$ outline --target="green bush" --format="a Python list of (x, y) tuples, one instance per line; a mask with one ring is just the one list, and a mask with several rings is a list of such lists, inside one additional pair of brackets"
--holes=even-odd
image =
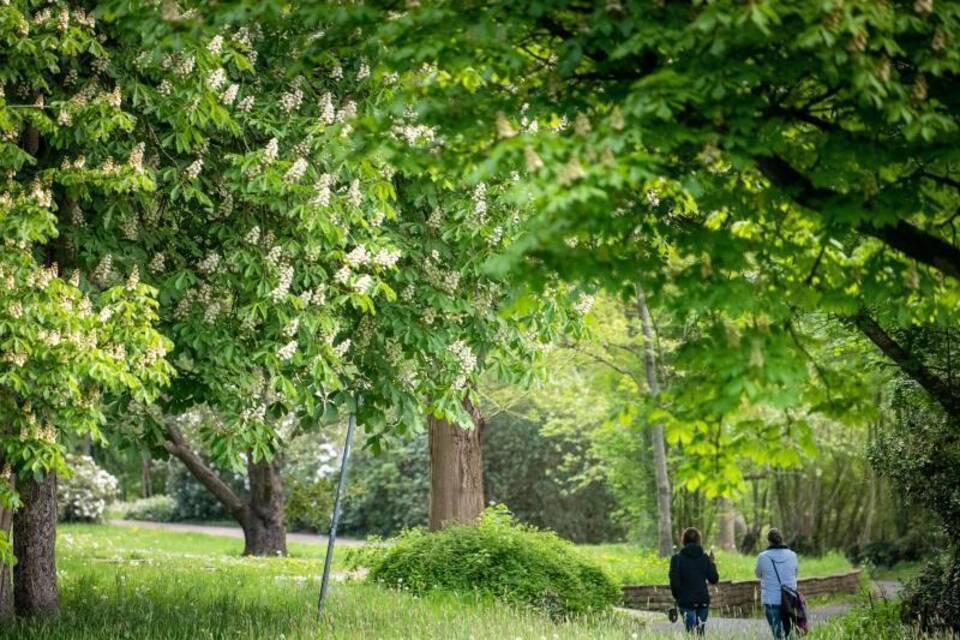
[(125, 519), (155, 522), (170, 522), (174, 520), (177, 507), (175, 499), (166, 495), (157, 495), (147, 498), (140, 499), (120, 505), (118, 515)]
[(476, 526), (452, 525), (441, 531), (430, 533), (417, 529), (405, 532), (369, 557), (370, 578), (384, 585), (420, 594), (435, 590), (486, 595), (511, 604), (532, 607), (557, 617), (604, 609), (621, 600), (621, 592), (615, 581), (602, 569), (579, 554), (574, 546), (550, 532), (519, 524), (504, 508), (492, 508), (486, 512)]
[(929, 561), (921, 572), (906, 585), (901, 596), (902, 617), (905, 622), (916, 624), (925, 631), (939, 631), (948, 630), (960, 633), (960, 552), (952, 557), (947, 554)]
[(292, 478), (287, 481), (287, 494), (285, 504), (285, 512), (289, 529), (295, 531), (309, 531), (325, 533), (329, 530), (333, 499), (333, 482), (329, 477), (314, 481)]
[(853, 609), (848, 613), (823, 624), (815, 626), (809, 638), (814, 639), (831, 640), (838, 638), (869, 638), (875, 640), (911, 640), (918, 637), (916, 631), (908, 625), (901, 624), (898, 604), (894, 601), (870, 601)]

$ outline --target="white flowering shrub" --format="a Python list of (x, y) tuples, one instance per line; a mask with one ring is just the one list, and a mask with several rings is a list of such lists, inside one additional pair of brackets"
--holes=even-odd
[(101, 522), (107, 508), (118, 496), (118, 479), (97, 465), (91, 457), (82, 455), (67, 455), (67, 463), (73, 471), (72, 475), (60, 479), (58, 485), (58, 495), (59, 517), (61, 521), (76, 522)]

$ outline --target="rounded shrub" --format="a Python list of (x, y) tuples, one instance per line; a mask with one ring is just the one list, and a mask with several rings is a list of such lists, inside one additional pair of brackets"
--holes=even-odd
[(953, 554), (944, 554), (927, 562), (923, 570), (906, 585), (901, 596), (901, 612), (904, 621), (918, 626), (925, 631), (949, 631), (960, 634), (960, 551)]
[(369, 558), (370, 578), (384, 585), (420, 594), (434, 590), (487, 595), (511, 604), (533, 607), (556, 617), (605, 609), (621, 600), (621, 592), (615, 581), (602, 569), (579, 554), (575, 547), (553, 533), (517, 523), (504, 508), (487, 510), (476, 525), (452, 525), (439, 532), (427, 532), (421, 529), (408, 530), (389, 542)]
[(157, 495), (124, 504), (120, 510), (122, 517), (131, 520), (158, 522), (172, 522), (178, 505), (173, 497), (165, 495)]
[(72, 471), (71, 475), (59, 479), (57, 488), (59, 516), (60, 520), (71, 522), (102, 522), (108, 505), (116, 499), (118, 492), (118, 481), (114, 476), (97, 465), (89, 455), (66, 455), (67, 464)]

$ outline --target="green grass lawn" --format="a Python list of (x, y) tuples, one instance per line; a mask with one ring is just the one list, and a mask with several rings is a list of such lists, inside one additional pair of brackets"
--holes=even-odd
[[(290, 558), (242, 558), (240, 540), (216, 536), (117, 527), (67, 525), (59, 528), (58, 553), (62, 614), (57, 621), (45, 624), (20, 622), (0, 628), (0, 638), (23, 640), (215, 639), (240, 638), (281, 640), (322, 639), (409, 639), (414, 638), (473, 639), (516, 638), (624, 639), (636, 637), (643, 625), (635, 619), (616, 613), (558, 623), (534, 612), (517, 610), (474, 597), (438, 594), (420, 598), (356, 581), (337, 582), (331, 588), (326, 615), (318, 624), (316, 609), (324, 546), (291, 544)], [(335, 572), (343, 567), (339, 551)]]
[[(602, 545), (582, 545), (578, 547), (582, 552), (602, 565), (622, 584), (666, 584), (668, 579), (669, 559), (660, 559), (656, 552), (648, 548), (629, 544), (604, 544)], [(721, 580), (743, 580), (754, 579), (755, 556), (747, 556), (736, 553), (716, 551), (717, 564)], [(853, 569), (850, 564), (840, 553), (830, 553), (820, 557), (800, 557), (800, 577), (824, 576)]]
[[(61, 527), (58, 538), (58, 568), (61, 596), (61, 618), (44, 624), (21, 621), (0, 627), (1, 640), (193, 640), (260, 639), (283, 640), (329, 639), (560, 640), (622, 640), (667, 638), (644, 630), (644, 619), (661, 622), (661, 615), (635, 617), (617, 612), (558, 622), (531, 610), (520, 610), (467, 594), (436, 593), (420, 598), (354, 580), (338, 581), (332, 587), (325, 616), (317, 622), (316, 607), (324, 546), (291, 544), (290, 558), (241, 558), (242, 541), (220, 536), (106, 526), (70, 525)], [(598, 556), (624, 577), (661, 581), (662, 562), (643, 553), (624, 544), (585, 548), (590, 555)], [(826, 640), (854, 637), (840, 621), (818, 630), (810, 637)], [(835, 561), (807, 562), (825, 572), (846, 567)], [(346, 567), (347, 548), (338, 551), (334, 570), (339, 573)], [(723, 555), (720, 566), (746, 567), (745, 561)], [(914, 635), (889, 635), (897, 640)]]

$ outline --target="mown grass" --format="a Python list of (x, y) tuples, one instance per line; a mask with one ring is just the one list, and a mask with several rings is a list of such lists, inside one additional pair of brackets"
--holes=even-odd
[[(604, 544), (600, 545), (582, 545), (578, 547), (584, 554), (601, 564), (617, 579), (623, 584), (634, 584), (638, 585), (666, 583), (669, 569), (669, 559), (660, 559), (656, 552), (648, 548), (630, 544)], [(716, 551), (718, 571), (722, 580), (747, 580), (754, 579), (755, 557), (722, 551)], [(840, 553), (830, 553), (820, 557), (800, 557), (800, 571), (802, 577), (824, 576), (851, 570), (851, 564)]]
[[(433, 638), (468, 639), (521, 638), (620, 639), (637, 637), (643, 626), (638, 620), (615, 613), (557, 622), (535, 612), (502, 606), (488, 599), (439, 593), (420, 598), (356, 581), (340, 581), (332, 586), (325, 615), (318, 623), (316, 609), (324, 545), (291, 545), (292, 558), (241, 558), (241, 541), (224, 537), (116, 527), (62, 526), (58, 538), (58, 566), (61, 594), (61, 616), (57, 621), (41, 624), (22, 621), (0, 628), (0, 638), (23, 640), (92, 640), (97, 639), (178, 640), (239, 638), (296, 640), (307, 639), (383, 639)], [(334, 570), (343, 568), (338, 560)]]
[[(308, 639), (379, 640), (405, 639), (496, 640), (629, 640), (679, 637), (645, 631), (644, 620), (652, 620), (657, 631), (663, 630), (662, 615), (633, 616), (617, 612), (557, 621), (533, 611), (508, 607), (490, 600), (461, 594), (435, 593), (420, 597), (353, 580), (334, 583), (324, 617), (317, 621), (316, 605), (324, 546), (291, 544), (292, 557), (279, 559), (241, 558), (241, 541), (225, 537), (103, 526), (64, 526), (58, 538), (58, 564), (61, 592), (61, 617), (49, 623), (22, 621), (0, 627), (1, 640), (215, 640), (240, 639), (304, 640)], [(908, 629), (896, 626), (889, 614), (874, 622), (869, 611), (859, 611), (815, 630), (811, 637), (820, 640), (866, 637), (895, 640), (919, 637)], [(338, 559), (334, 570), (339, 571), (346, 565)]]

